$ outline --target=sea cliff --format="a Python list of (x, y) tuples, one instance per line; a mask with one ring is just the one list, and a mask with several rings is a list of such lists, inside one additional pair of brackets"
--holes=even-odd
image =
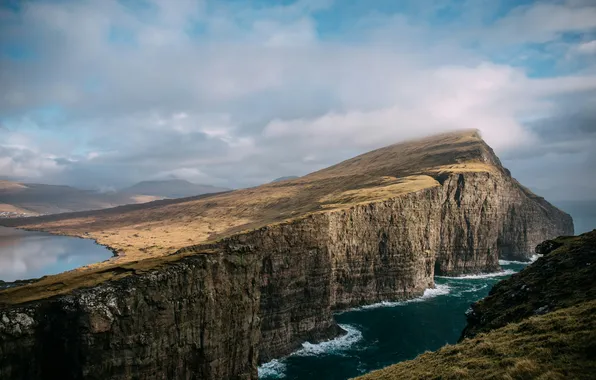
[[(573, 233), (572, 218), (521, 186), (501, 165), (494, 153), (473, 131), (384, 148), (299, 179), (199, 199), (151, 204), (139, 208), (11, 221), (12, 225), (94, 238), (113, 247), (119, 258), (86, 272), (54, 276), (29, 285), (0, 292), (0, 379), (108, 378), (165, 379), (257, 379), (256, 364), (291, 353), (305, 341), (320, 341), (343, 333), (332, 317), (334, 311), (376, 302), (415, 298), (434, 285), (434, 274), (450, 275), (498, 271), (498, 259), (528, 259), (535, 245), (546, 239)], [(151, 231), (178, 250), (162, 253), (153, 241), (147, 244)], [(191, 245), (194, 235), (205, 237)]]

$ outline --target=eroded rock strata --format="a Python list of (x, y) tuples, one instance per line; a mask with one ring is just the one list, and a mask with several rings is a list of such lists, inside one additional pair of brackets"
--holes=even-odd
[(253, 379), (257, 377), (256, 368), (258, 351), (255, 342), (259, 341), (259, 285), (255, 280), (259, 276), (260, 262), (254, 257), (196, 255), (183, 259), (175, 264), (149, 273), (135, 275), (55, 298), (0, 310), (0, 379), (228, 379)]
[[(419, 296), (428, 288), (434, 286), (433, 276), (495, 271), (499, 269), (498, 258), (524, 259), (529, 257), (535, 245), (548, 238), (574, 233), (570, 217), (519, 185), (500, 164), (489, 147), (472, 135), (473, 147), (451, 161), (457, 163), (472, 161), (483, 169), (473, 171), (474, 165), (428, 171), (424, 187), (390, 196), (307, 213), (296, 218), (224, 237), (214, 243), (192, 246), (178, 251), (179, 255), (211, 249), (209, 254), (196, 254), (154, 269), (67, 294), (16, 305), (8, 295), (0, 311), (0, 379), (80, 379), (84, 378), (191, 379), (256, 379), (256, 363), (288, 354), (306, 340), (319, 341), (342, 333), (331, 315), (337, 310), (387, 300), (401, 300)], [(437, 144), (432, 162), (446, 163), (444, 148)], [(383, 167), (376, 175), (390, 175), (391, 167)], [(206, 201), (217, 205), (217, 196)], [(345, 167), (354, 170), (351, 161)], [(331, 167), (326, 175), (338, 169)]]

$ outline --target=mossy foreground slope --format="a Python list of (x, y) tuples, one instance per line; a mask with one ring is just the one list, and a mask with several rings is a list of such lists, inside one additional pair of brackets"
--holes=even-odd
[(455, 345), (448, 345), (437, 351), (423, 354), (414, 359), (362, 376), (360, 380), (377, 379), (526, 379), (594, 379), (596, 375), (596, 230), (576, 237), (563, 237), (543, 243), (536, 249), (545, 255), (524, 270), (495, 286), (488, 297), (474, 305), (468, 316), (468, 325), (464, 333), (465, 339)]

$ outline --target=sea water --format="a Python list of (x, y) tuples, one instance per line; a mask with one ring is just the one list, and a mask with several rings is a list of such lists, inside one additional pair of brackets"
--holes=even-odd
[(287, 357), (274, 360), (259, 367), (259, 379), (314, 380), (320, 379), (339, 380), (351, 378), (392, 364), (411, 359), (426, 351), (434, 351), (447, 344), (456, 343), (466, 323), (465, 313), (471, 304), (486, 296), (493, 285), (499, 281), (524, 268), (527, 263), (507, 261), (500, 261), (503, 271), (498, 273), (473, 275), (458, 277), (435, 277), (436, 288), (427, 290), (421, 298), (400, 302), (383, 302), (336, 314), (336, 320), (347, 333), (337, 339), (316, 344), (304, 343), (302, 348)]

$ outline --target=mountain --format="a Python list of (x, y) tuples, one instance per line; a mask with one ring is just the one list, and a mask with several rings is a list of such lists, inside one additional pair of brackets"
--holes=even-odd
[(270, 182), (273, 183), (289, 180), (293, 180), (299, 178), (298, 176), (285, 176), (274, 179)]
[[(257, 379), (257, 363), (289, 354), (305, 341), (316, 342), (343, 334), (333, 316), (336, 311), (383, 301), (400, 301), (421, 296), (426, 289), (434, 287), (434, 274), (449, 275), (498, 271), (499, 259), (526, 260), (541, 241), (573, 233), (572, 218), (518, 183), (476, 131), (460, 131), (400, 143), (379, 149), (299, 178), (230, 192), (154, 202), (97, 211), (7, 220), (0, 220), (1, 224), (89, 238), (110, 247), (118, 257), (88, 268), (47, 277), (35, 283), (0, 291), (0, 311), (7, 321), (0, 328), (0, 337), (12, 333), (9, 344), (0, 339), (0, 377), (8, 379), (23, 377), (37, 379), (42, 372), (53, 378), (68, 377), (70, 372), (91, 373), (98, 378), (234, 378)], [(50, 363), (71, 363), (74, 356), (80, 359), (70, 366), (52, 367)], [(124, 361), (121, 357), (134, 357), (136, 362)]]
[(0, 180), (0, 217), (62, 213), (67, 212), (91, 210), (108, 208), (126, 204), (139, 203), (155, 200), (155, 197), (140, 196), (133, 194), (103, 193), (87, 190), (83, 190), (67, 186), (61, 186), (41, 184), (19, 183)]
[(210, 193), (215, 193), (229, 191), (230, 189), (208, 185), (195, 184), (185, 180), (175, 179), (170, 180), (143, 181), (122, 190), (121, 193), (128, 194), (137, 194), (155, 196), (166, 198), (179, 198), (188, 197)]
[(561, 237), (551, 241), (547, 241), (537, 247), (537, 252), (545, 255), (522, 271), (495, 285), (487, 297), (473, 305), (467, 314), (468, 323), (458, 344), (445, 346), (436, 352), (422, 354), (413, 360), (400, 363), (358, 378), (362, 380), (433, 379), (572, 379), (593, 379), (596, 372), (595, 348), (596, 326), (596, 230), (574, 237)]

